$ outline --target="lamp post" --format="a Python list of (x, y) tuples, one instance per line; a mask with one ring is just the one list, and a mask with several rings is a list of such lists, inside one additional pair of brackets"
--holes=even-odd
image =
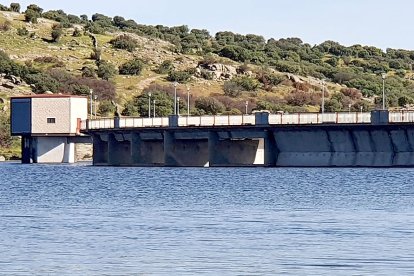
[(97, 114), (97, 103), (98, 95), (95, 94), (94, 97), (94, 117), (96, 120)]
[(348, 112), (350, 115), (351, 111), (351, 104), (349, 104), (348, 107)]
[(248, 112), (248, 101), (246, 101), (245, 104), (245, 113), (247, 116)]
[(363, 106), (360, 106), (360, 111), (362, 116), (363, 110)]
[(176, 115), (179, 115), (180, 105), (180, 97), (178, 97), (176, 98), (177, 102), (177, 111)]
[(177, 90), (178, 82), (175, 81), (173, 84), (174, 86), (174, 115), (177, 115)]
[(187, 85), (187, 116), (190, 116), (190, 89)]
[(90, 119), (92, 119), (93, 113), (93, 89), (90, 89)]
[(148, 118), (152, 117), (151, 116), (151, 97), (152, 95), (150, 91), (148, 94)]
[(325, 81), (323, 78), (322, 83), (322, 108), (321, 106), (322, 117), (323, 119), (323, 115), (325, 111)]
[(153, 103), (153, 116), (155, 119), (156, 115), (156, 101), (154, 98)]
[(383, 87), (382, 104), (382, 109), (385, 110), (385, 83), (386, 73), (382, 73), (381, 77), (382, 76)]

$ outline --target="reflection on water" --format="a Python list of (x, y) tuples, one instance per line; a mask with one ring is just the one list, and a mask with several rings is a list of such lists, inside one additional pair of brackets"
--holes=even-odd
[(410, 169), (308, 169), (210, 168), (206, 169), (166, 168), (108, 168), (85, 166), (5, 164), (0, 164), (0, 275), (277, 275), (410, 275), (414, 273), (414, 188), (411, 182), (414, 170)]

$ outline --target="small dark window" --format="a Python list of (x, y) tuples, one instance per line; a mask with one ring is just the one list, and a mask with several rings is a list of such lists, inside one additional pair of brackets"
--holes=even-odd
[(54, 118), (47, 118), (47, 123), (50, 124), (55, 124), (56, 123), (56, 119)]

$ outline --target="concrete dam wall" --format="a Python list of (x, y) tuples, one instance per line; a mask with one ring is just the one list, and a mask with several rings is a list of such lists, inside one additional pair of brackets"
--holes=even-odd
[(198, 167), (239, 166), (290, 167), (371, 167), (414, 166), (414, 124), (390, 124), (378, 125), (370, 124), (348, 125), (320, 124), (316, 125), (250, 126), (204, 128), (206, 127), (176, 127), (133, 129), (96, 130), (92, 132), (94, 153), (93, 158), (94, 165), (113, 166), (194, 166)]

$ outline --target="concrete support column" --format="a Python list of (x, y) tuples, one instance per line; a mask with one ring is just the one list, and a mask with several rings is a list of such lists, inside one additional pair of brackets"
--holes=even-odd
[(177, 166), (200, 167), (204, 167), (208, 166), (209, 159), (208, 140), (206, 137), (202, 138), (196, 136), (191, 139), (187, 138), (177, 139), (174, 132), (170, 131), (164, 131), (164, 146), (165, 166)]
[(268, 167), (272, 167), (276, 166), (276, 164), (279, 152), (275, 139), (275, 138), (272, 131), (267, 131), (266, 129), (265, 133), (264, 144), (264, 166)]
[(130, 165), (132, 164), (131, 151), (131, 145), (130, 141), (124, 139), (122, 135), (118, 134), (117, 134), (112, 133), (108, 134), (108, 165), (113, 166)]
[(94, 135), (93, 138), (93, 165), (108, 165), (108, 141), (103, 140), (101, 135)]
[(209, 164), (211, 167), (218, 166), (265, 166), (265, 151), (264, 140), (263, 138), (251, 139), (221, 139), (218, 133), (212, 130), (209, 134)]
[(28, 136), (23, 136), (21, 140), (21, 148), (22, 158), (21, 160), (22, 164), (29, 164), (31, 163), (32, 155), (32, 138)]
[[(164, 165), (164, 145), (163, 140), (156, 137), (149, 138), (139, 133), (131, 133), (131, 159), (132, 165), (137, 166), (160, 166)], [(159, 137), (162, 138), (162, 136)]]

